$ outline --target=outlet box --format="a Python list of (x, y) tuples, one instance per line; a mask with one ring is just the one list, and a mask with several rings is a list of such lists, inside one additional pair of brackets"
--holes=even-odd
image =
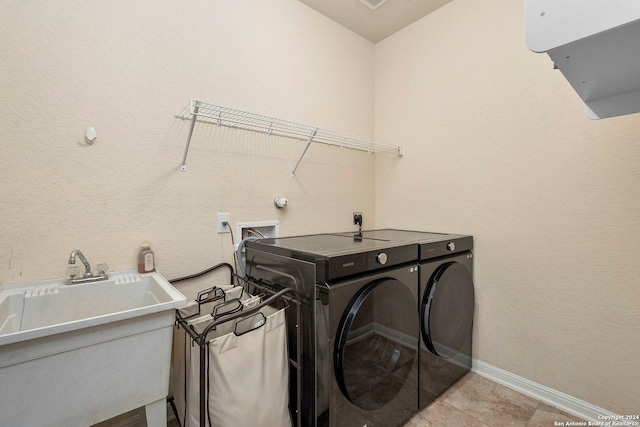
[(261, 221), (257, 222), (249, 222), (237, 223), (236, 228), (237, 230), (238, 242), (248, 237), (269, 238), (274, 238), (279, 237), (279, 221)]
[[(218, 234), (225, 233), (229, 233), (230, 231), (230, 223), (229, 224), (230, 214), (228, 213), (218, 213), (217, 222), (217, 230)], [(222, 223), (226, 222), (229, 226), (228, 227)]]

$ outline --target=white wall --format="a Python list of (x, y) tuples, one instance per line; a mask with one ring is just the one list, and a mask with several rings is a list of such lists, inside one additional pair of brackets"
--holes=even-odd
[(523, 2), (508, 0), (457, 0), (376, 45), (376, 139), (404, 144), (405, 157), (399, 161), (378, 155), (376, 162), (376, 226), (473, 234), (475, 239), (475, 278), (477, 293), (475, 332), (475, 358), (619, 414), (636, 414), (640, 405), (637, 390), (640, 377), (638, 329), (640, 325), (640, 264), (636, 258), (640, 239), (640, 174), (640, 116), (636, 115), (591, 122), (583, 116), (580, 100), (546, 55), (529, 52), (524, 41)]
[[(188, 172), (178, 171), (190, 123), (173, 118), (193, 98), (288, 120), (373, 137), (373, 45), (297, 1), (208, 0), (187, 2), (118, 0), (107, 2), (66, 0), (57, 2), (33, 1), (7, 1), (0, 16), (0, 237), (0, 284), (65, 276), (69, 252), (80, 248), (93, 264), (106, 261), (113, 270), (135, 268), (137, 248), (147, 238), (155, 251), (159, 270), (168, 278), (196, 272), (221, 261), (233, 261), (230, 235), (216, 233), (217, 212), (230, 212), (232, 225), (244, 221), (280, 220), (280, 234), (288, 235), (352, 229), (351, 212), (361, 210), (374, 223), (374, 159), (370, 154), (313, 144), (292, 180), (290, 173), (305, 144), (301, 141), (197, 124), (187, 161)], [(83, 142), (85, 127), (94, 126), (99, 137), (92, 147)], [(288, 197), (290, 205), (278, 212), (272, 204), (276, 195)]]

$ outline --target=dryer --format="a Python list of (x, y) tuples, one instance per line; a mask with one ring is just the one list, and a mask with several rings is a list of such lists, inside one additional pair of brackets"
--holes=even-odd
[(420, 318), (421, 342), (419, 359), (420, 409), (427, 406), (471, 370), (472, 364), (472, 347), (475, 292), (472, 274), (473, 269), (472, 236), (453, 236), (445, 241), (420, 243)]
[(303, 426), (356, 426), (373, 425), (400, 426), (406, 423), (418, 409), (418, 374), (420, 327), (418, 313), (419, 293), (418, 244), (399, 242), (356, 235), (324, 234), (260, 240), (246, 243), (247, 275), (269, 286), (293, 286), (301, 293), (303, 300)]
[(418, 269), (416, 264), (405, 264), (399, 267), (364, 275), (330, 284), (328, 289), (320, 291), (320, 295), (326, 292), (328, 297), (329, 331), (328, 340), (331, 344), (329, 407), (329, 426), (355, 426), (360, 427), (368, 425), (401, 426), (412, 418), (418, 407), (418, 397), (415, 374), (418, 361), (419, 324), (414, 309), (418, 293)]

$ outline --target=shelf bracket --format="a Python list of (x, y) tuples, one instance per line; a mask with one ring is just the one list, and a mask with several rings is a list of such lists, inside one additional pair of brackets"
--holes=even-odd
[(194, 100), (192, 104), (192, 117), (186, 145), (182, 163), (179, 169), (183, 172), (187, 171), (186, 170), (186, 160), (193, 132), (198, 115), (199, 108), (200, 102)]
[(308, 138), (307, 143), (307, 144), (295, 165), (291, 173), (291, 177), (293, 178), (295, 176), (295, 172), (299, 165), (302, 159), (306, 153), (314, 138), (319, 128), (315, 128), (312, 132)]

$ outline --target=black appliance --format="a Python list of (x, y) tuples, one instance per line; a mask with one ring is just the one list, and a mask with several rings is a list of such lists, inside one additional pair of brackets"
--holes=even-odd
[[(374, 230), (355, 233), (324, 234), (260, 240), (246, 243), (247, 275), (261, 283), (276, 287), (294, 287), (303, 297), (303, 372), (302, 421), (304, 426), (360, 426), (370, 423), (392, 426), (402, 425), (437, 392), (426, 379), (432, 377), (430, 355), (440, 360), (448, 359), (438, 341), (435, 324), (446, 324), (448, 314), (439, 312), (433, 304), (440, 305), (441, 277), (433, 287), (419, 268), (429, 271), (434, 260), (458, 254), (456, 248), (471, 250), (472, 237), (398, 230)], [(450, 273), (442, 274), (448, 282)], [(442, 266), (445, 262), (436, 262), (435, 266)]]
[(420, 298), (419, 307), (420, 325), (419, 384), (420, 408), (426, 407), (467, 373), (472, 368), (472, 344), (475, 297), (473, 278), (473, 240), (472, 236), (385, 229), (362, 232), (362, 237), (417, 244), (419, 248), (420, 282), (419, 292)]

